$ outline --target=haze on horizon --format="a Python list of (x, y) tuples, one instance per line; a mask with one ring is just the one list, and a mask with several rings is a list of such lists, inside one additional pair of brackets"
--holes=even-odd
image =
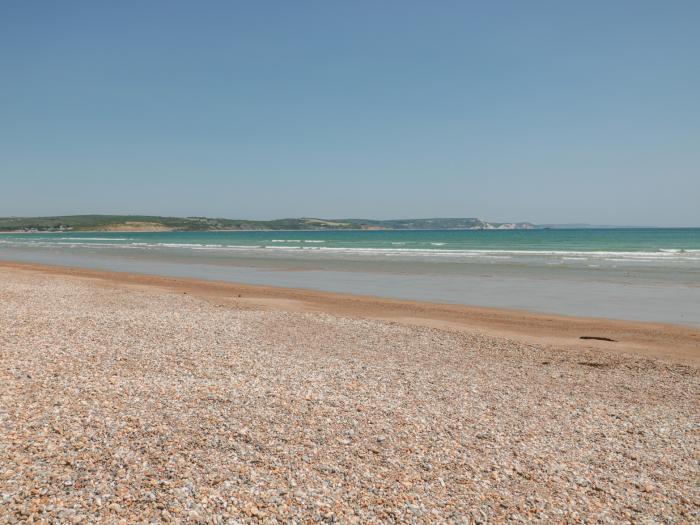
[(696, 2), (488, 2), (332, 2), (264, 3), (120, 2), (112, 4), (78, 1), (69, 3), (5, 2), (0, 8), (0, 216), (105, 213), (269, 219), (287, 217), (365, 218), (478, 217), (492, 221), (677, 226), (700, 226), (700, 3)]

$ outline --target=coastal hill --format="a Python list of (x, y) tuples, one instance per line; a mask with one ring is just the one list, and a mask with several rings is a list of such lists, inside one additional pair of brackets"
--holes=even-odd
[(538, 227), (528, 222), (510, 223), (489, 222), (476, 218), (441, 218), (386, 220), (358, 219), (292, 218), (264, 221), (199, 217), (172, 217), (129, 215), (72, 215), (70, 216), (35, 217), (18, 217), (0, 218), (0, 231), (13, 232), (40, 231), (44, 232), (61, 231), (205, 231), (228, 230), (336, 230), (349, 229), (384, 230), (428, 229), (432, 230), (453, 229), (470, 229), (474, 230), (497, 229), (534, 229)]

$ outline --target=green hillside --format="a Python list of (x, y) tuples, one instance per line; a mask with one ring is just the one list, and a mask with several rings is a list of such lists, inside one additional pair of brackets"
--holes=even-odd
[(351, 224), (317, 219), (295, 219), (295, 218), (264, 221), (198, 217), (172, 217), (137, 215), (76, 215), (74, 216), (20, 217), (0, 218), (0, 231), (24, 231), (28, 230), (45, 231), (118, 231), (122, 230), (141, 231), (166, 230), (185, 231), (233, 230), (288, 230), (311, 229), (344, 229), (351, 228)]

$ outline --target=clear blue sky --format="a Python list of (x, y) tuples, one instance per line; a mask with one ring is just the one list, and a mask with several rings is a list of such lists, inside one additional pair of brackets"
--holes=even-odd
[(477, 216), (492, 220), (700, 226), (700, 1), (475, 2), (425, 1), (178, 2), (174, 1), (5, 1), (0, 4), (0, 216), (81, 213), (141, 213), (259, 218), (298, 216), (391, 218), (446, 216)]

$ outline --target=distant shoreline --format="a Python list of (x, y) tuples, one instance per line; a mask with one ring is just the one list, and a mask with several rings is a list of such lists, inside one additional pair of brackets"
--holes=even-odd
[(53, 234), (106, 233), (170, 233), (243, 232), (354, 232), (389, 231), (393, 232), (438, 231), (468, 231), (479, 232), (483, 231), (496, 232), (521, 231), (521, 232), (554, 230), (559, 231), (598, 230), (602, 231), (619, 229), (624, 230), (692, 230), (700, 228), (696, 226), (592, 226), (588, 227), (510, 229), (486, 228), (441, 228), (437, 229), (425, 228), (403, 228), (399, 229), (387, 228), (375, 228), (371, 229), (361, 228), (325, 229), (321, 228), (299, 229), (206, 229), (199, 230), (187, 229), (106, 229), (74, 230), (64, 230), (60, 231), (52, 230), (29, 231), (25, 230), (0, 230), (0, 234)]
[(178, 231), (279, 230), (390, 230), (481, 229), (537, 229), (537, 225), (527, 222), (499, 222), (487, 221), (473, 217), (451, 218), (397, 219), (384, 220), (368, 219), (326, 219), (305, 217), (267, 220), (256, 220), (198, 217), (172, 217), (141, 215), (65, 215), (44, 217), (10, 217), (0, 218), (0, 230), (9, 231), (161, 231), (174, 230)]
[[(328, 219), (305, 217), (259, 220), (218, 218), (198, 216), (174, 217), (151, 215), (69, 215), (30, 217), (0, 217), (0, 233), (101, 232), (139, 232), (190, 231), (194, 232), (217, 231), (494, 231), (610, 229), (656, 229), (677, 227), (613, 225), (578, 223), (535, 223), (524, 221), (498, 222), (472, 217), (449, 217), (390, 219)], [(691, 225), (679, 228), (693, 228)]]

